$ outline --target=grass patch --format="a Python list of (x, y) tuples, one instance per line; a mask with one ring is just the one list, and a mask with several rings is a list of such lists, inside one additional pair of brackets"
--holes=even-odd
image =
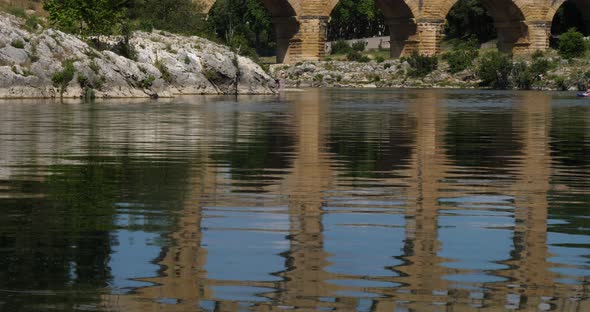
[(20, 49), (24, 49), (24, 45), (25, 45), (23, 41), (19, 39), (16, 39), (11, 42), (11, 46), (13, 46), (15, 48)]
[(203, 72), (204, 75), (206, 79), (212, 82), (216, 82), (221, 80), (223, 78), (221, 74), (215, 70), (211, 69), (205, 69)]
[(172, 83), (173, 79), (173, 78), (167, 67), (157, 58), (156, 58), (154, 65), (160, 72), (161, 76), (162, 79), (168, 83)]
[(141, 88), (146, 89), (151, 87), (156, 78), (154, 76), (150, 75), (149, 76), (139, 82), (138, 86)]

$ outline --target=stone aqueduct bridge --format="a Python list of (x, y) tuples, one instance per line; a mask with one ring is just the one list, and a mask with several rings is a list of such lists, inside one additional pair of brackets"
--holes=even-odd
[[(272, 17), (277, 36), (277, 61), (286, 63), (304, 60), (318, 60), (324, 56), (327, 33), (327, 26), (331, 13), (340, 0), (260, 0), (267, 9)], [(459, 0), (376, 0), (386, 19), (391, 35), (391, 53), (393, 57), (411, 54), (416, 51), (421, 54), (432, 55), (439, 52), (445, 18), (451, 9)], [(483, 0), (483, 4), (494, 19), (499, 38), (499, 49), (506, 52), (521, 53), (531, 52), (548, 48), (551, 24), (556, 12), (566, 0)], [(586, 25), (590, 25), (590, 0), (571, 0), (583, 14)], [(207, 13), (217, 0), (195, 0), (204, 2), (204, 9)]]

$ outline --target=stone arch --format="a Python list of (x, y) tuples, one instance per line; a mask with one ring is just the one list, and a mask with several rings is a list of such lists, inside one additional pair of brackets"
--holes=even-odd
[[(291, 4), (299, 4), (300, 1), (296, 0), (259, 0), (268, 11), (272, 18), (272, 22), (274, 26), (276, 35), (276, 43), (277, 47), (276, 51), (278, 64), (292, 61), (292, 55), (300, 53), (300, 49), (299, 39), (295, 37), (299, 32), (300, 24), (298, 20), (296, 8)], [(195, 0), (200, 2), (204, 5), (203, 12), (208, 13), (216, 2), (216, 0)]]
[[(525, 22), (525, 15), (515, 1), (509, 0), (482, 0), (482, 4), (493, 19), (498, 35), (498, 49), (503, 52), (512, 53), (517, 53), (528, 48), (528, 28)], [(445, 20), (451, 10), (458, 2), (464, 0), (449, 0), (441, 2), (440, 12)]]
[(417, 2), (415, 1), (399, 0), (376, 0), (376, 3), (383, 13), (385, 17), (385, 21), (390, 33), (390, 42), (391, 56), (394, 57), (410, 54), (418, 49), (417, 40), (418, 30), (415, 17), (418, 9)]
[[(374, 0), (378, 6), (382, 11), (386, 18), (395, 18), (413, 16), (418, 12), (418, 7), (419, 5), (417, 1), (407, 0)], [(341, 0), (327, 0), (325, 8), (326, 15), (330, 15)]]
[[(375, 0), (377, 6), (381, 11), (385, 19), (385, 23), (389, 30), (390, 36), (390, 47), (392, 57), (398, 57), (402, 55), (409, 54), (417, 49), (417, 42), (415, 37), (417, 32), (417, 27), (415, 17), (418, 10), (418, 2), (411, 0)], [(341, 0), (326, 0), (326, 14), (329, 16)]]
[[(584, 25), (584, 29), (579, 29), (579, 31), (584, 32), (587, 36), (590, 32), (590, 2), (583, 0), (568, 0), (569, 3), (573, 4), (579, 12), (581, 17), (582, 17), (582, 21)], [(554, 21), (558, 11), (566, 2), (566, 0), (559, 0), (551, 3), (551, 5), (548, 10), (545, 20), (549, 21), (551, 23)]]
[[(295, 8), (290, 2), (297, 2), (299, 1), (279, 0), (259, 0), (270, 13), (274, 17), (289, 17), (297, 15)], [(203, 5), (203, 12), (207, 14), (218, 0), (194, 0)]]

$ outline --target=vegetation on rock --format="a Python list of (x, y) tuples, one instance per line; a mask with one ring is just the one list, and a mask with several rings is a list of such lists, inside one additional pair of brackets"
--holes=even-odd
[(53, 74), (52, 79), (54, 86), (58, 88), (60, 92), (60, 96), (62, 96), (66, 90), (68, 85), (73, 79), (76, 73), (74, 65), (74, 59), (66, 60), (62, 63), (63, 69)]

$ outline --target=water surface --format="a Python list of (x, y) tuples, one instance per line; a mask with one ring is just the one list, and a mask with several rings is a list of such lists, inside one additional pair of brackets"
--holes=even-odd
[(504, 92), (412, 90), (309, 90), (275, 97), (190, 97), (156, 101), (97, 101), (93, 103), (38, 101), (0, 101), (0, 311), (405, 311), (590, 311), (590, 103), (564, 94)]

